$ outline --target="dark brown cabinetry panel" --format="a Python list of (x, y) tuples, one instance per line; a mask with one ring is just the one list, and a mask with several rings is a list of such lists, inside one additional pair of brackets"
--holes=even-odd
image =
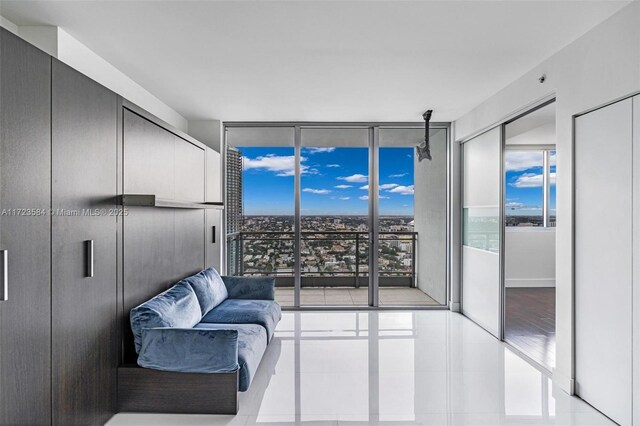
[[(50, 252), (50, 175), (51, 171), (50, 150), (50, 100), (51, 62), (50, 57), (7, 31), (0, 28), (0, 210), (5, 211), (0, 217), (0, 250), (8, 250), (8, 300), (0, 303), (0, 425), (20, 424), (43, 425), (51, 423), (51, 395)], [(35, 215), (13, 209), (44, 209)]]
[(206, 149), (206, 197), (205, 201), (210, 202), (220, 202), (224, 200), (221, 193), (221, 167), (220, 154), (207, 146)]
[[(55, 213), (52, 218), (52, 297), (53, 423), (57, 425), (80, 425), (103, 424), (116, 410), (117, 348), (116, 308), (116, 216), (112, 214), (116, 208), (118, 100), (116, 95), (88, 78), (54, 59), (52, 65), (52, 207)], [(93, 241), (93, 276), (88, 276), (88, 267), (91, 259), (87, 251), (87, 241)]]
[(175, 137), (175, 163), (174, 167), (175, 179), (175, 194), (174, 198), (181, 200), (205, 202), (205, 151), (201, 148), (197, 147), (181, 138)]
[(203, 227), (205, 224), (205, 210), (200, 209), (192, 210), (176, 210), (175, 215), (175, 240), (174, 273), (175, 281), (191, 275), (202, 270), (205, 262), (205, 252)]
[(153, 194), (161, 198), (173, 199), (175, 191), (174, 176), (175, 136), (158, 126), (128, 110), (124, 108), (124, 193), (135, 194)]
[(137, 358), (133, 344), (133, 339), (129, 319), (130, 310), (166, 289), (173, 283), (174, 273), (174, 210), (139, 207), (129, 207), (127, 215), (124, 219), (124, 245), (123, 316), (122, 320), (124, 341), (123, 349), (124, 353), (123, 362), (128, 364), (136, 362)]

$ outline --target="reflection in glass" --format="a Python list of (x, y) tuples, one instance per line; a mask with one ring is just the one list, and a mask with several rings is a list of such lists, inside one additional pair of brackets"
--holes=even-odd
[(499, 253), (500, 243), (500, 230), (499, 209), (494, 207), (468, 207), (463, 209), (463, 245), (495, 253)]

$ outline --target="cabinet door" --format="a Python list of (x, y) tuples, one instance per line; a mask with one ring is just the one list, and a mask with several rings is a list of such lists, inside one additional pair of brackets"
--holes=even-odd
[(161, 198), (173, 199), (175, 194), (174, 174), (175, 136), (164, 129), (124, 108), (124, 193), (135, 194), (154, 194)]
[[(60, 425), (80, 425), (103, 424), (115, 411), (117, 354), (116, 317), (116, 217), (109, 212), (116, 207), (117, 96), (108, 90), (58, 61), (52, 60), (52, 207), (56, 213), (52, 219), (52, 305), (53, 423)], [(88, 255), (87, 241), (93, 241), (93, 256)], [(93, 276), (89, 273), (88, 266), (93, 263)]]
[(219, 272), (221, 267), (222, 229), (222, 211), (210, 209), (206, 211), (206, 222), (205, 233), (206, 237), (205, 244), (205, 256), (206, 254), (205, 268), (213, 267)]
[(175, 161), (174, 165), (175, 171), (175, 198), (179, 200), (185, 200), (199, 202), (205, 202), (205, 151), (181, 138), (175, 136)]
[[(0, 135), (0, 209), (4, 212), (0, 217), (0, 250), (8, 250), (8, 289), (7, 300), (0, 303), (0, 424), (27, 424), (32, 425), (51, 424), (50, 303), (50, 174), (51, 170), (50, 149), (50, 96), (51, 60), (49, 56), (5, 30), (0, 28)], [(14, 209), (44, 209), (35, 215)]]
[(218, 202), (223, 201), (221, 190), (221, 158), (220, 154), (207, 146), (206, 151), (206, 202)]
[(632, 144), (632, 100), (628, 99), (579, 117), (575, 121), (575, 341), (576, 393), (619, 424), (626, 425), (631, 424), (632, 378), (632, 258)]

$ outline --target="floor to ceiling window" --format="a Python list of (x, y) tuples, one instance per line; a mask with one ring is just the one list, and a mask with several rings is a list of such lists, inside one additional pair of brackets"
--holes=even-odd
[(301, 306), (351, 306), (356, 305), (365, 306), (369, 305), (368, 284), (368, 274), (369, 193), (368, 189), (369, 171), (369, 128), (345, 128), (301, 128), (301, 195), (300, 199), (301, 231)]
[(283, 306), (294, 306), (293, 277), (295, 257), (294, 246), (294, 171), (295, 167), (294, 144), (294, 128), (261, 128), (241, 127), (227, 131), (226, 166), (226, 189), (227, 273), (231, 275), (260, 276), (275, 276), (280, 289), (286, 288), (292, 291), (277, 292), (277, 301)]
[[(276, 278), (276, 300), (284, 306), (316, 307), (419, 306), (443, 306), (447, 304), (448, 190), (448, 130), (446, 126), (430, 129), (432, 160), (417, 161), (415, 147), (425, 138), (422, 126), (364, 124), (331, 126), (313, 123), (271, 124), (235, 123), (226, 125), (227, 249), (227, 273), (233, 275), (272, 276)], [(369, 258), (373, 237), (378, 255)], [(371, 192), (372, 183), (378, 189), (377, 194)]]

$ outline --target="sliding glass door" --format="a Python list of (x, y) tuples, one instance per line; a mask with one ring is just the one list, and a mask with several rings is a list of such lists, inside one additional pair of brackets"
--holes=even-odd
[(430, 130), (432, 159), (418, 162), (414, 148), (424, 139), (424, 127), (365, 124), (346, 125), (300, 124), (267, 125), (238, 123), (226, 128), (226, 163), (227, 273), (232, 275), (276, 277), (276, 300), (285, 307), (385, 307), (446, 306), (448, 301), (447, 274), (448, 225), (448, 129), (444, 127)]
[(500, 126), (464, 143), (463, 148), (463, 227), (462, 272), (462, 301), (463, 313), (500, 339), (501, 337), (502, 251), (502, 136)]
[(295, 176), (294, 127), (242, 127), (229, 130), (226, 136), (226, 221), (227, 243), (227, 274), (246, 276), (272, 276), (276, 278), (276, 300), (283, 306), (294, 306), (294, 264), (295, 260), (294, 239), (294, 180)]
[(369, 302), (368, 240), (369, 232), (369, 128), (342, 129), (338, 128), (301, 128), (301, 192), (300, 201), (301, 235), (301, 281), (300, 300), (302, 306), (367, 306)]

